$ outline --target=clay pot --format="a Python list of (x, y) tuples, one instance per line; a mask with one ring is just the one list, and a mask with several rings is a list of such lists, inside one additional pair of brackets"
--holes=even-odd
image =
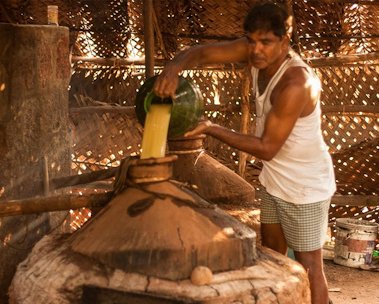
[(135, 103), (136, 107), (136, 114), (139, 121), (143, 126), (145, 122), (146, 114), (148, 111), (151, 104), (172, 104), (171, 116), (168, 133), (168, 137), (171, 138), (182, 135), (187, 131), (195, 127), (203, 113), (203, 108), (204, 108), (202, 95), (199, 89), (192, 83), (184, 77), (179, 77), (179, 81), (175, 99), (169, 98), (161, 98), (155, 95), (152, 91), (157, 75), (146, 80), (139, 90), (137, 94)]
[(256, 233), (225, 212), (210, 204), (180, 183), (170, 180), (172, 172), (172, 165), (177, 156), (170, 156), (162, 158), (137, 160), (130, 164), (128, 174), (128, 187), (118, 195), (87, 224), (71, 236), (71, 249), (97, 260), (106, 265), (129, 272), (135, 272), (173, 280), (190, 278), (193, 269), (200, 265), (207, 267), (213, 272), (224, 271), (235, 269), (254, 264), (256, 257)]
[(203, 148), (204, 134), (202, 136), (168, 139), (169, 153), (179, 156), (174, 165), (173, 176), (176, 180), (187, 183), (192, 187), (192, 190), (211, 203), (220, 204), (228, 204), (242, 206), (253, 206), (255, 197), (255, 188), (240, 176), (230, 169), (222, 164), (207, 153)]

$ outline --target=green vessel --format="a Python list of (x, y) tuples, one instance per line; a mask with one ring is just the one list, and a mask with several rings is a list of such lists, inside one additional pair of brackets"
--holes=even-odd
[(199, 89), (192, 83), (184, 77), (180, 76), (175, 98), (162, 98), (154, 94), (152, 91), (155, 81), (158, 76), (153, 76), (155, 77), (148, 78), (141, 87), (137, 94), (135, 103), (136, 107), (136, 114), (139, 121), (142, 125), (144, 125), (146, 114), (149, 110), (151, 104), (165, 104), (169, 103), (172, 104), (172, 109), (168, 133), (168, 137), (171, 138), (177, 137), (183, 135), (186, 131), (190, 130), (196, 126), (200, 118), (203, 114), (204, 104), (202, 95)]

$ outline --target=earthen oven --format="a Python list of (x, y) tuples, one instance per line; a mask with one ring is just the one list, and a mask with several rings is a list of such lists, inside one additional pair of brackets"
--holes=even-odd
[[(300, 265), (276, 253), (264, 250), (257, 253), (256, 244), (256, 233), (214, 205), (210, 204), (180, 183), (168, 180), (172, 177), (172, 163), (178, 157), (171, 156), (157, 159), (131, 160), (124, 162), (116, 181), (115, 198), (79, 231), (66, 236), (52, 235), (45, 237), (18, 268), (10, 289), (10, 303), (114, 303), (126, 303), (139, 299), (140, 303), (243, 303), (308, 303), (310, 295), (306, 272)], [(121, 189), (119, 180), (124, 181)]]

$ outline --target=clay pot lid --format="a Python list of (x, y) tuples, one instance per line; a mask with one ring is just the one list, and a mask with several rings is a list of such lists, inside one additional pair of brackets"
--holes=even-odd
[(130, 161), (130, 166), (128, 170), (128, 179), (133, 183), (142, 183), (157, 182), (167, 180), (171, 178), (173, 173), (173, 162), (177, 160), (178, 157), (175, 155), (171, 155), (160, 158), (134, 159)]
[(203, 142), (206, 137), (205, 135), (197, 135), (199, 136), (187, 137), (180, 137), (169, 139), (168, 140), (169, 151), (174, 154), (176, 153), (180, 154), (180, 152), (184, 151), (188, 151), (199, 152), (203, 150)]

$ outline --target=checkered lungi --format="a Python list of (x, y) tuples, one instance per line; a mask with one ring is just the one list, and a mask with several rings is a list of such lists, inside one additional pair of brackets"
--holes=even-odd
[(303, 252), (316, 250), (322, 248), (326, 239), (328, 223), (328, 214), (330, 203), (330, 199), (313, 203), (305, 204), (296, 204), (288, 202), (267, 193), (263, 187), (261, 195), (262, 202), (261, 205), (261, 223), (268, 224), (281, 224), (288, 247), (292, 248), (294, 251)]

